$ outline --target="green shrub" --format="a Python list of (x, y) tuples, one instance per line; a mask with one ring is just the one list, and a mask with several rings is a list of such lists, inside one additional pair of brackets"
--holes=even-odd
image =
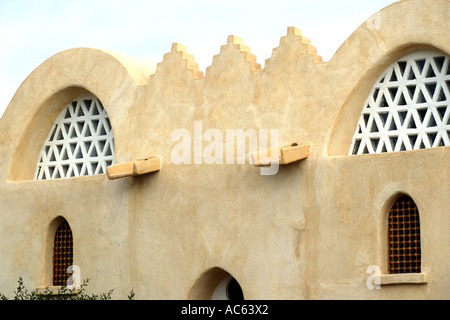
[[(64, 286), (59, 287), (56, 293), (48, 288), (38, 291), (37, 289), (30, 291), (25, 287), (22, 277), (19, 277), (17, 290), (13, 292), (15, 295), (13, 300), (112, 300), (112, 295), (114, 288), (105, 293), (95, 294), (89, 294), (85, 293), (86, 288), (89, 282), (89, 279), (85, 279), (79, 288), (71, 288)], [(129, 300), (134, 300), (135, 293), (132, 289), (128, 297)], [(0, 293), (0, 300), (10, 300), (4, 294)]]

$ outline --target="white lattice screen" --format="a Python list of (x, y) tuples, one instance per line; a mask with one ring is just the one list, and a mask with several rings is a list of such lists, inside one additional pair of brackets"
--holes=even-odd
[(87, 175), (100, 174), (106, 172), (106, 167), (113, 163), (115, 154), (114, 147), (114, 140), (111, 125), (107, 113), (98, 99), (92, 95), (84, 95), (69, 103), (60, 114), (53, 125), (41, 151), (35, 173), (35, 180), (62, 178)]
[(421, 51), (412, 53), (398, 60), (385, 70), (372, 89), (366, 102), (360, 118), (348, 154), (357, 154), (378, 153), (419, 149), (450, 145), (449, 133), (450, 129), (450, 72), (449, 57), (442, 53), (427, 51)]

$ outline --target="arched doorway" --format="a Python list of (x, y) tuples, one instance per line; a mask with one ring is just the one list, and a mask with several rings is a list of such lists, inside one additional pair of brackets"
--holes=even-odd
[(194, 284), (191, 289), (188, 298), (194, 300), (244, 300), (244, 293), (237, 279), (233, 277), (230, 273), (218, 267), (214, 267), (202, 274)]

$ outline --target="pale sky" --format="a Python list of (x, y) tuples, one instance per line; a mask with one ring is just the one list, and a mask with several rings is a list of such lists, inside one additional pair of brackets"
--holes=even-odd
[(236, 35), (242, 38), (245, 45), (249, 46), (263, 68), (266, 59), (270, 58), (273, 49), (279, 45), (280, 38), (286, 35), (288, 26), (300, 27), (304, 36), (309, 38), (325, 61), (330, 60), (335, 52), (357, 27), (382, 8), (396, 2), (395, 0), (168, 0), (61, 0), (0, 0), (0, 114), (1, 116), (18, 88), (30, 73), (44, 61), (60, 51), (76, 47), (91, 47), (108, 49), (121, 52), (156, 63), (161, 62), (164, 54), (170, 51), (172, 43), (178, 42), (186, 46), (189, 53), (193, 55), (203, 72), (212, 62), (212, 57), (220, 52), (220, 46), (226, 44), (228, 35)]

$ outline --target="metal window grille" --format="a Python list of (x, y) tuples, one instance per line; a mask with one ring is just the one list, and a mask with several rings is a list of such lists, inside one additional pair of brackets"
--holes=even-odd
[(62, 178), (78, 176), (100, 174), (106, 172), (106, 167), (113, 164), (115, 155), (113, 134), (110, 122), (107, 113), (98, 99), (92, 95), (86, 95), (78, 98), (68, 104), (60, 114), (53, 125), (41, 151), (35, 173), (35, 180)]
[(59, 226), (56, 231), (54, 239), (53, 262), (53, 285), (58, 286), (62, 286), (67, 285), (67, 280), (70, 275), (66, 272), (68, 267), (73, 264), (73, 241), (72, 232), (68, 223), (64, 220)]
[(389, 246), (389, 273), (421, 273), (421, 256), (420, 233), (420, 225), (419, 212), (413, 200), (407, 196), (401, 196), (392, 207), (390, 211), (388, 228)]
[(420, 149), (450, 145), (450, 57), (438, 52), (426, 51), (420, 51), (409, 54), (395, 62), (383, 72), (372, 89), (367, 99), (351, 143), (349, 154), (359, 154), (378, 153)]

